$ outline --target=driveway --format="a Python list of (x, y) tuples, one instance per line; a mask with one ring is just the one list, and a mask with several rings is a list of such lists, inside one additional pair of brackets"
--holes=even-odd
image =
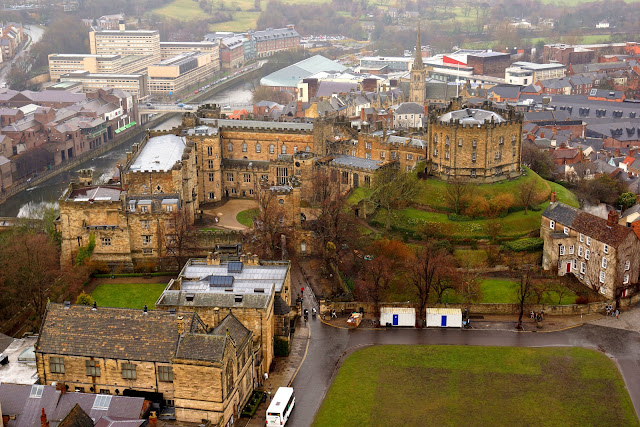
[[(627, 386), (637, 414), (640, 414), (640, 333), (623, 329), (589, 324), (562, 331), (545, 333), (521, 333), (513, 331), (495, 330), (396, 329), (344, 330), (325, 325), (319, 320), (310, 318), (311, 338), (307, 356), (292, 384), (296, 391), (296, 407), (292, 414), (291, 424), (297, 426), (307, 426), (311, 424), (344, 357), (357, 349), (372, 345), (394, 344), (444, 345), (510, 346), (530, 347), (577, 346), (603, 351), (617, 363)], [(310, 309), (314, 301), (306, 295), (304, 305)], [(640, 307), (628, 312), (634, 317), (640, 314)]]
[(218, 227), (233, 230), (245, 230), (247, 227), (238, 222), (236, 218), (238, 213), (245, 210), (258, 208), (258, 204), (257, 201), (248, 199), (231, 199), (223, 205), (210, 208), (203, 207), (203, 212), (206, 214), (219, 217), (219, 222), (215, 225)]

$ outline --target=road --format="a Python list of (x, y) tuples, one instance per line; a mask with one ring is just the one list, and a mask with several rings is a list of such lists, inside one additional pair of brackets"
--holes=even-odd
[[(293, 383), (296, 395), (296, 406), (290, 419), (293, 426), (310, 426), (344, 357), (356, 350), (367, 346), (387, 344), (500, 346), (535, 347), (575, 346), (589, 348), (603, 351), (617, 363), (625, 381), (635, 408), (636, 414), (640, 414), (640, 334), (636, 332), (595, 325), (585, 325), (563, 331), (544, 333), (521, 333), (513, 331), (495, 330), (398, 329), (385, 330), (363, 329), (349, 330), (336, 328), (323, 324), (319, 319), (310, 319), (311, 337), (307, 355)], [(304, 306), (310, 310), (314, 303), (312, 295), (305, 295)]]
[[(31, 43), (27, 49), (21, 49), (12, 60), (13, 61), (23, 56), (29, 49), (33, 44), (41, 40), (44, 32), (43, 28), (33, 25), (28, 25), (28, 28), (23, 26), (23, 32), (28, 35), (31, 39)], [(7, 61), (7, 63), (0, 71), (0, 85), (5, 84), (8, 73), (10, 69), (10, 61)]]

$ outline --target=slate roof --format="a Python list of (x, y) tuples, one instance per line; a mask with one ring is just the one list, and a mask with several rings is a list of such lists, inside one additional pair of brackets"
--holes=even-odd
[(265, 86), (286, 87), (296, 87), (300, 80), (318, 72), (323, 71), (328, 71), (341, 72), (347, 69), (345, 66), (320, 55), (316, 55), (281, 69), (264, 77), (260, 80), (260, 84)]
[(59, 423), (58, 427), (94, 427), (94, 422), (80, 406), (80, 405), (76, 403), (72, 410), (68, 413), (66, 417)]
[(580, 233), (613, 247), (617, 247), (633, 230), (617, 223), (610, 227), (607, 224), (607, 220), (558, 202), (549, 205), (544, 211), (543, 216), (555, 221), (559, 224), (569, 227)]
[(10, 345), (11, 345), (14, 340), (15, 339), (4, 334), (0, 333), (0, 353), (1, 353)]
[(213, 362), (222, 361), (227, 341), (225, 336), (204, 334), (188, 334), (181, 338), (180, 344), (176, 353), (176, 358), (201, 361), (208, 361)]
[(494, 94), (500, 97), (500, 98), (517, 99), (520, 94), (521, 90), (521, 86), (505, 85), (497, 85), (489, 89), (489, 94)]
[(274, 314), (277, 315), (284, 315), (288, 314), (291, 310), (290, 306), (278, 295), (277, 295), (274, 300)]
[[(244, 308), (267, 309), (271, 297), (271, 293), (253, 293), (255, 294), (242, 293), (242, 302), (236, 302), (234, 293), (191, 292), (167, 290), (158, 299), (157, 306), (167, 306), (171, 307), (176, 306), (187, 309), (190, 307), (209, 307), (232, 308)], [(187, 294), (193, 295), (193, 301), (187, 301)]]
[(365, 159), (357, 157), (345, 155), (336, 155), (331, 161), (331, 163), (336, 165), (369, 170), (377, 170), (381, 166), (381, 162), (375, 160), (369, 159)]
[(144, 419), (136, 420), (127, 419), (120, 417), (116, 417), (106, 416), (101, 418), (95, 425), (95, 427), (140, 427), (144, 423), (148, 421)]
[(188, 332), (192, 329), (197, 330), (200, 320), (196, 313), (182, 313), (174, 315), (160, 310), (150, 310), (146, 314), (141, 310), (100, 307), (95, 310), (88, 306), (73, 305), (66, 309), (63, 304), (50, 303), (43, 319), (42, 328), (36, 347), (36, 353), (43, 353), (146, 361), (169, 362), (176, 351), (179, 337), (178, 330), (178, 319), (181, 315), (184, 320), (184, 330)]
[(400, 105), (395, 111), (396, 114), (424, 114), (424, 107), (416, 103), (412, 102), (405, 102), (401, 104)]
[(232, 313), (229, 313), (214, 329), (211, 333), (223, 336), (228, 333), (235, 343), (238, 346), (247, 339), (248, 339), (252, 332), (244, 326)]
[(325, 97), (332, 96), (332, 94), (342, 94), (347, 93), (358, 90), (358, 84), (354, 82), (344, 82), (324, 81), (320, 81), (315, 96), (320, 97)]

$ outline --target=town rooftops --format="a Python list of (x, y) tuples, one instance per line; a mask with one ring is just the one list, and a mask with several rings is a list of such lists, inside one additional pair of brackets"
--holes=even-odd
[(152, 171), (156, 172), (169, 171), (176, 163), (181, 161), (182, 155), (186, 146), (185, 138), (174, 135), (163, 135), (150, 138), (139, 153), (134, 161), (129, 168), (130, 171)]
[(633, 230), (616, 223), (609, 227), (606, 220), (578, 209), (559, 202), (549, 204), (542, 215), (550, 220), (554, 220), (557, 224), (568, 227), (580, 233), (613, 247), (617, 247)]
[(518, 67), (524, 69), (535, 71), (541, 71), (546, 70), (566, 68), (565, 64), (558, 63), (542, 64), (523, 61), (520, 61), (512, 63), (511, 67)]
[(345, 66), (320, 55), (317, 55), (298, 62), (268, 75), (261, 79), (260, 84), (265, 86), (282, 87), (290, 87), (295, 88), (300, 80), (316, 73), (323, 71), (343, 72), (347, 69)]
[(439, 121), (445, 123), (452, 120), (456, 121), (460, 121), (461, 124), (474, 125), (478, 125), (483, 124), (487, 121), (492, 121), (496, 123), (504, 122), (505, 121), (503, 117), (496, 113), (491, 111), (479, 109), (464, 109), (453, 111), (441, 115), (438, 119)]
[[(9, 422), (9, 426), (20, 427), (32, 427), (41, 425), (40, 416), (43, 408), (48, 418), (50, 426), (55, 427), (78, 405), (91, 418), (97, 421), (102, 418), (110, 416), (122, 420), (129, 420), (129, 427), (139, 426), (131, 421), (144, 422), (139, 419), (145, 408), (145, 399), (141, 397), (130, 397), (111, 395), (105, 399), (102, 395), (90, 393), (67, 392), (63, 394), (52, 385), (25, 385), (2, 383), (0, 387), (0, 399), (3, 415), (15, 415), (15, 419)], [(65, 424), (76, 426), (78, 424)]]
[(100, 307), (94, 310), (91, 306), (73, 305), (66, 307), (62, 304), (50, 303), (45, 313), (39, 338), (36, 347), (36, 353), (105, 358), (138, 361), (170, 362), (177, 349), (180, 336), (178, 323), (183, 322), (185, 332), (199, 332), (201, 328), (200, 319), (195, 313), (180, 313), (172, 314), (166, 311), (150, 310), (146, 313), (142, 310)]

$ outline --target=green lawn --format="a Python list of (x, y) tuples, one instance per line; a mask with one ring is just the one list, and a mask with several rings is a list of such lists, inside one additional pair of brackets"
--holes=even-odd
[(498, 347), (394, 345), (370, 347), (356, 351), (345, 360), (316, 416), (313, 426), (354, 426), (483, 425), (487, 426), (538, 425), (612, 425), (639, 426), (636, 415), (622, 378), (615, 366), (606, 356), (596, 351), (579, 348), (522, 348)]
[(96, 302), (98, 306), (142, 309), (146, 303), (149, 309), (153, 309), (158, 298), (166, 288), (167, 284), (163, 283), (153, 284), (126, 284), (116, 283), (112, 284), (104, 283), (97, 286), (91, 295)]
[(469, 268), (476, 268), (485, 266), (487, 259), (487, 255), (484, 249), (454, 249), (454, 255), (459, 265), (463, 265), (464, 262), (469, 261)]
[(241, 211), (237, 214), (236, 219), (238, 222), (247, 227), (251, 227), (253, 224), (253, 217), (258, 215), (259, 211), (259, 209), (255, 208), (257, 209), (252, 209)]
[[(513, 304), (517, 302), (516, 290), (518, 286), (518, 282), (510, 279), (499, 278), (481, 279), (482, 298), (476, 303), (492, 303)], [(552, 305), (557, 305), (559, 301), (559, 295), (554, 290), (549, 290), (544, 293), (541, 303)], [(453, 290), (448, 290), (443, 296), (443, 303), (460, 303), (464, 300)], [(561, 305), (575, 304), (576, 296), (572, 291), (568, 294), (563, 296), (560, 301)]]

